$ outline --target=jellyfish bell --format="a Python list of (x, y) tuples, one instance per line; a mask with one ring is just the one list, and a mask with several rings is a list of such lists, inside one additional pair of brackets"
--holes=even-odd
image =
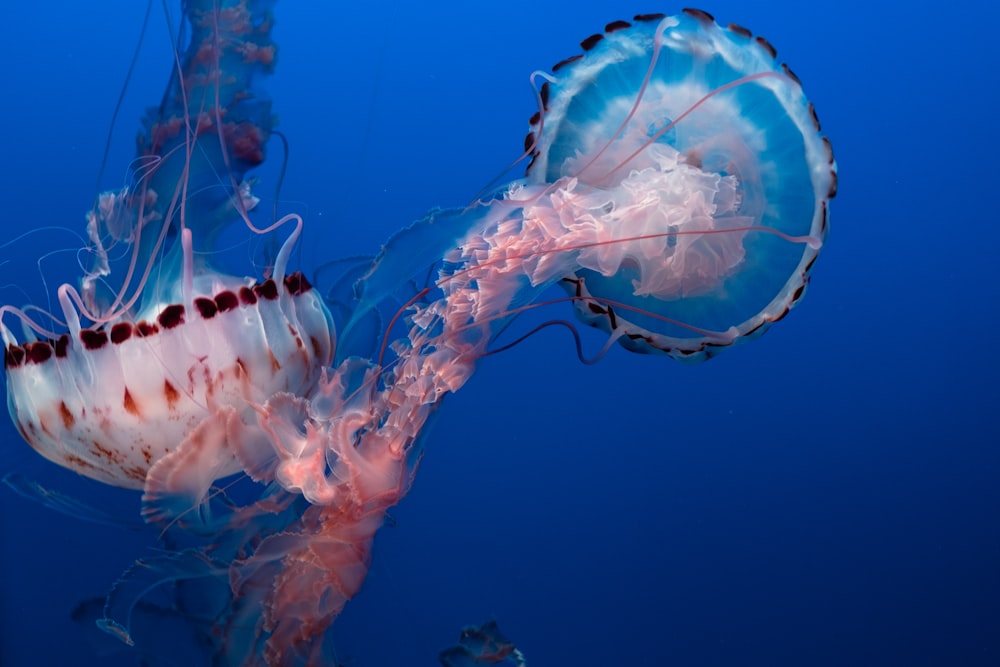
[[(462, 211), (436, 211), (390, 241), (358, 287), (358, 304), (343, 333), (349, 338), (356, 323), (420, 272), (419, 257), (446, 256), (436, 287), (447, 293), (470, 288), (451, 300), (477, 322), (493, 321), (492, 337), (525, 307), (539, 307), (538, 295), (552, 283), (563, 286), (579, 320), (609, 333), (612, 340), (633, 352), (666, 354), (682, 361), (701, 361), (732, 345), (760, 335), (800, 300), (828, 230), (828, 202), (836, 194), (836, 165), (813, 108), (796, 77), (767, 41), (738, 26), (721, 27), (704, 11), (687, 10), (679, 16), (639, 15), (631, 21), (616, 21), (581, 43), (585, 52), (557, 63), (551, 74), (537, 73), (539, 110), (531, 119), (525, 155), (530, 161), (525, 178)], [(471, 323), (445, 307), (441, 317), (457, 317), (449, 330), (469, 332)], [(428, 248), (431, 253), (405, 252), (405, 248)]]
[[(680, 16), (640, 15), (630, 22), (617, 21), (582, 42), (584, 53), (558, 63), (539, 93), (544, 108), (533, 118), (527, 141), (531, 158), (527, 183), (565, 183), (561, 215), (578, 220), (590, 218), (607, 230), (594, 248), (580, 254), (579, 267), (560, 283), (573, 298), (578, 319), (615, 335), (621, 345), (633, 351), (664, 353), (686, 362), (706, 359), (722, 348), (760, 335), (800, 300), (828, 228), (828, 202), (836, 193), (836, 168), (829, 141), (821, 135), (818, 119), (799, 81), (766, 40), (737, 25), (721, 28), (706, 12), (686, 10)], [(584, 196), (572, 196), (570, 187), (593, 186)]]
[[(10, 413), (24, 438), (44, 457), (98, 481), (129, 488), (143, 488), (150, 468), (169, 454), (185, 451), (185, 445), (220, 407), (262, 403), (277, 391), (304, 393), (318, 381), (320, 369), (332, 360), (334, 341), (325, 305), (301, 273), (284, 274), (281, 266), (274, 277), (250, 283), (214, 276), (211, 280), (195, 281), (175, 299), (133, 313), (122, 313), (91, 327), (81, 326), (72, 287), (59, 288), (69, 331), (54, 339), (20, 342), (5, 324), (3, 330)], [(240, 470), (231, 455), (212, 470), (219, 477)]]
[[(26, 441), (44, 457), (88, 477), (123, 488), (146, 489), (147, 496), (196, 505), (213, 480), (243, 470), (228, 444), (227, 423), (250, 416), (254, 407), (279, 392), (308, 393), (332, 358), (335, 339), (328, 310), (303, 274), (288, 270), (289, 257), (302, 229), (302, 219), (292, 215), (260, 228), (247, 217), (258, 201), (244, 178), (248, 170), (264, 162), (264, 145), (273, 125), (269, 100), (252, 90), (253, 79), (269, 72), (275, 59), (267, 11), (251, 14), (206, 3), (190, 3), (186, 17), (191, 33), (162, 103), (148, 112), (129, 180), (120, 190), (101, 194), (87, 216), (85, 270), (78, 287), (66, 282), (57, 291), (58, 311), (50, 320), (63, 323), (63, 332), (39, 324), (28, 309), (0, 308), (10, 415)], [(241, 221), (253, 235), (286, 235), (267, 277), (233, 276), (215, 266), (216, 248), (222, 231)], [(23, 323), (21, 336), (8, 326), (15, 317)]]

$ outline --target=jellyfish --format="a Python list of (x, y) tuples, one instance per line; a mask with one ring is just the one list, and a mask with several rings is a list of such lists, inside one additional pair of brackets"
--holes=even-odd
[(494, 619), (479, 626), (470, 626), (462, 629), (459, 641), (455, 646), (450, 647), (439, 654), (439, 661), (445, 667), (471, 667), (477, 664), (505, 664), (521, 667), (526, 666), (526, 660), (521, 652), (500, 630)]
[[(275, 119), (258, 83), (276, 64), (270, 3), (262, 0), (187, 0), (178, 61), (161, 104), (148, 112), (139, 141), (134, 181), (120, 191), (101, 195), (87, 219), (92, 264), (79, 283), (57, 289), (64, 333), (43, 325), (28, 310), (4, 306), (0, 316), (21, 321), (23, 333), (2, 326), (10, 413), (25, 440), (45, 458), (90, 478), (142, 492), (142, 519), (160, 529), (166, 549), (137, 562), (113, 587), (96, 624), (128, 645), (137, 642), (132, 620), (146, 610), (149, 590), (169, 586), (220, 664), (320, 665), (331, 660), (327, 630), (365, 581), (376, 532), (412, 486), (433, 416), (445, 397), (469, 383), (480, 361), (515, 344), (518, 315), (536, 308), (567, 308), (580, 323), (605, 333), (603, 347), (587, 358), (575, 325), (563, 318), (546, 322), (571, 330), (582, 359), (592, 363), (617, 345), (631, 352), (697, 362), (760, 335), (801, 300), (828, 229), (828, 203), (836, 193), (836, 163), (799, 81), (767, 41), (738, 26), (720, 27), (708, 13), (690, 9), (675, 17), (649, 13), (613, 23), (580, 43), (583, 51), (534, 76), (537, 104), (524, 145), (525, 176), (480, 194), (466, 207), (436, 210), (391, 237), (374, 259), (350, 263), (320, 290), (289, 264), (305, 221), (294, 214), (258, 225), (252, 216), (258, 202), (246, 174), (262, 163)], [(227, 273), (211, 261), (223, 231), (236, 223), (261, 235), (285, 234), (266, 275), (244, 277)], [(37, 493), (41, 500), (67, 509), (81, 506), (58, 495)], [(24, 495), (44, 487), (18, 482)]]
[[(305, 392), (316, 383), (320, 369), (332, 359), (333, 340), (327, 308), (302, 274), (286, 272), (287, 259), (301, 227), (293, 218), (274, 225), (292, 228), (269, 276), (255, 281), (228, 275), (213, 266), (211, 250), (219, 234), (233, 221), (244, 219), (257, 202), (243, 178), (248, 169), (264, 161), (264, 145), (272, 123), (269, 100), (253, 93), (252, 80), (266, 73), (275, 61), (268, 13), (252, 15), (244, 2), (223, 9), (189, 2), (186, 8), (192, 33), (182, 66), (173, 75), (161, 105), (149, 110), (138, 140), (136, 184), (101, 195), (88, 215), (90, 270), (82, 277), (80, 290), (67, 284), (57, 290), (66, 332), (51, 332), (10, 306), (3, 311), (21, 316), (27, 338), (22, 342), (4, 325), (9, 406), (12, 418), (27, 443), (49, 460), (101, 482), (141, 490), (154, 478), (168, 483), (170, 461), (183, 458), (202, 443), (218, 442), (210, 431), (223, 429), (228, 408), (261, 401), (279, 391)], [(231, 456), (201, 448), (200, 462), (207, 475), (229, 475), (240, 469)], [(120, 245), (131, 249), (111, 270)]]

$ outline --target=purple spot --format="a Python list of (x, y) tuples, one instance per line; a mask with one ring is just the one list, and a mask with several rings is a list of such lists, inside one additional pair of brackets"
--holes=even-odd
[(13, 368), (21, 365), (25, 356), (24, 348), (16, 345), (8, 345), (5, 351), (5, 368)]
[(126, 322), (123, 322), (116, 324), (112, 327), (110, 337), (112, 343), (119, 344), (127, 340), (131, 337), (133, 329), (131, 324)]
[(217, 314), (218, 310), (215, 301), (209, 298), (199, 297), (194, 300), (194, 304), (204, 319), (211, 319)]
[(102, 348), (108, 341), (108, 336), (106, 332), (102, 330), (83, 329), (80, 333), (80, 338), (87, 350), (96, 350)]
[(164, 329), (169, 330), (184, 323), (184, 316), (185, 310), (183, 305), (175, 304), (167, 307), (161, 312), (158, 318), (158, 322)]
[(214, 299), (218, 312), (227, 312), (236, 308), (239, 303), (237, 296), (231, 291), (226, 291), (219, 293)]
[(141, 321), (136, 325), (135, 332), (138, 337), (145, 337), (153, 335), (159, 332), (159, 328), (157, 325), (149, 323), (145, 321)]
[(246, 305), (253, 305), (257, 303), (257, 297), (252, 289), (248, 287), (244, 286), (239, 289), (239, 297), (241, 302)]
[(38, 364), (48, 360), (52, 355), (52, 346), (42, 340), (34, 343), (29, 343), (24, 346), (24, 352), (29, 363)]
[(584, 51), (588, 51), (595, 47), (604, 37), (603, 34), (594, 34), (583, 40), (580, 44)]
[(306, 278), (301, 272), (297, 271), (284, 277), (284, 284), (289, 293), (296, 297), (312, 289), (312, 286)]
[(275, 300), (278, 296), (277, 286), (272, 279), (269, 279), (264, 282), (256, 285), (253, 288), (253, 292), (259, 297), (266, 300)]

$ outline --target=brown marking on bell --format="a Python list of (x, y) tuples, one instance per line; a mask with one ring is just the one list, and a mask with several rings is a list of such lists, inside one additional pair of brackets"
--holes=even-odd
[(24, 347), (26, 361), (29, 363), (41, 364), (51, 358), (53, 350), (50, 344), (45, 341), (34, 341), (36, 342), (27, 343)]
[(235, 364), (237, 370), (236, 375), (238, 377), (249, 377), (249, 374), (243, 361), (241, 358), (237, 357)]
[(106, 332), (102, 330), (82, 329), (79, 335), (81, 341), (87, 350), (96, 350), (102, 348), (108, 341), (108, 337)]
[(24, 349), (21, 346), (13, 344), (9, 344), (6, 348), (4, 358), (5, 368), (16, 368), (22, 363), (25, 357)]
[(246, 286), (242, 286), (239, 291), (239, 301), (245, 305), (253, 305), (257, 303), (257, 297), (252, 289)]
[(187, 378), (190, 386), (196, 386), (199, 378), (196, 376), (200, 374), (202, 380), (207, 384), (211, 384), (210, 374), (211, 374), (205, 363), (207, 356), (197, 357), (197, 363), (191, 366), (187, 372)]
[(804, 269), (803, 274), (807, 274), (811, 271), (812, 267), (817, 259), (818, 259), (818, 255), (814, 255), (810, 261), (809, 261)]
[(73, 469), (95, 469), (94, 465), (79, 456), (71, 454), (67, 454), (64, 458), (68, 468)]
[(646, 14), (639, 14), (634, 16), (633, 19), (635, 21), (642, 22), (659, 21), (666, 17), (666, 15), (662, 13), (650, 13)]
[(278, 298), (278, 289), (273, 279), (269, 279), (261, 283), (254, 285), (253, 290), (254, 294), (258, 297), (267, 300), (273, 300)]
[[(576, 54), (578, 55), (571, 56), (558, 62), (552, 67), (552, 71), (556, 72), (568, 65), (583, 58), (583, 54)], [(542, 85), (544, 90), (548, 82)]]
[[(539, 94), (542, 104), (543, 111), (547, 109), (550, 95), (550, 81), (545, 81), (539, 90)], [(582, 58), (582, 56), (576, 56), (573, 58), (577, 59)]]
[(575, 296), (578, 298), (582, 296), (582, 279), (564, 278), (561, 280), (563, 281), (571, 283), (575, 286)]
[(689, 16), (704, 23), (714, 23), (715, 19), (712, 15), (705, 11), (693, 8), (685, 8), (681, 11)]
[(75, 422), (75, 419), (65, 402), (61, 400), (59, 408), (59, 412), (65, 429), (70, 430), (73, 426)]
[(119, 464), (124, 459), (124, 455), (120, 452), (104, 446), (97, 440), (92, 441), (93, 448), (90, 452), (98, 458), (100, 458), (112, 463)]
[(277, 372), (281, 369), (281, 365), (271, 350), (269, 348), (268, 352), (271, 364), (272, 371)]
[(785, 317), (789, 312), (789, 308), (786, 306), (783, 311), (782, 313), (781, 313), (772, 320), (770, 322), (775, 323), (779, 321)]
[(138, 466), (131, 466), (129, 467), (121, 467), (122, 472), (129, 478), (139, 481), (145, 481), (148, 472), (149, 471)]
[(538, 124), (541, 117), (541, 111), (536, 111), (529, 120), (529, 125), (533, 126)]
[(609, 304), (608, 309), (608, 317), (610, 326), (612, 330), (617, 330), (618, 326), (617, 320), (615, 312)]
[(141, 321), (136, 324), (135, 331), (136, 335), (143, 338), (159, 333), (159, 327), (155, 324), (144, 321)]
[(140, 451), (147, 465), (148, 466), (152, 464), (152, 454), (148, 446), (143, 446)]
[(761, 36), (757, 36), (755, 40), (765, 51), (767, 51), (772, 58), (775, 58), (777, 54), (776, 50), (765, 38)]
[[(827, 156), (828, 164), (833, 165), (835, 161), (832, 147), (832, 143), (830, 142), (829, 138), (824, 136), (822, 139)], [(836, 172), (832, 170), (834, 177), (836, 177)]]
[[(781, 67), (786, 75), (794, 81), (801, 87), (801, 81), (797, 75), (789, 68), (787, 64), (782, 63)], [(813, 113), (813, 114), (815, 118), (815, 114)]]
[(314, 336), (310, 336), (310, 341), (312, 348), (314, 357), (318, 359), (321, 358), (322, 350), (319, 340)]
[(604, 315), (607, 314), (607, 310), (598, 304), (593, 302), (587, 302), (587, 307), (592, 313)]
[(728, 25), (728, 29), (733, 32), (748, 39), (752, 37), (752, 31), (737, 24), (731, 23)]
[(194, 300), (194, 304), (203, 319), (211, 319), (218, 313), (218, 309), (214, 300), (206, 297), (199, 297)]
[(127, 387), (124, 389), (123, 404), (124, 409), (130, 414), (138, 418), (142, 418), (138, 406)]
[(168, 409), (172, 410), (176, 408), (176, 404), (180, 397), (180, 394), (176, 388), (171, 384), (169, 380), (164, 380), (164, 384), (163, 393), (166, 400)]
[(239, 304), (239, 298), (231, 291), (227, 290), (219, 293), (214, 299), (218, 312), (227, 312), (236, 308)]
[(304, 348), (304, 344), (295, 328), (289, 323), (287, 325), (290, 335), (295, 339), (297, 347), (301, 349)]
[(296, 296), (300, 295), (312, 289), (312, 286), (301, 271), (296, 271), (284, 277), (284, 284), (286, 289), (291, 295)]
[(535, 134), (534, 130), (528, 130), (528, 134), (524, 135), (524, 152), (526, 153), (535, 147)]
[(588, 51), (595, 47), (600, 41), (604, 39), (604, 35), (600, 33), (596, 33), (579, 42), (581, 47), (584, 51)]
[(116, 345), (120, 344), (128, 339), (132, 336), (133, 328), (131, 324), (127, 322), (121, 322), (112, 326), (110, 336), (111, 342)]
[(55, 353), (57, 358), (65, 358), (68, 352), (69, 336), (68, 334), (63, 334), (55, 341), (54, 346)]
[(168, 330), (178, 326), (184, 324), (185, 320), (185, 307), (181, 304), (173, 304), (164, 308), (157, 319), (159, 324), (166, 330)]
[(623, 20), (617, 20), (606, 24), (605, 28), (605, 32), (609, 34), (631, 27), (631, 23)]
[(815, 129), (819, 132), (821, 129), (820, 122), (816, 111), (813, 103), (809, 101), (808, 107), (808, 111), (813, 121)]

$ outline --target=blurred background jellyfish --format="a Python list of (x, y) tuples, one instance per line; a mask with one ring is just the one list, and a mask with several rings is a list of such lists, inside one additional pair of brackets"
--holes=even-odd
[[(254, 86), (275, 64), (270, 2), (188, 0), (177, 44), (180, 55), (161, 105), (149, 112), (139, 144), (134, 183), (99, 198), (87, 221), (92, 265), (80, 285), (58, 288), (63, 333), (36, 321), (30, 311), (5, 306), (1, 313), (24, 324), (20, 335), (3, 325), (10, 413), (25, 440), (46, 458), (100, 482), (143, 491), (143, 519), (160, 529), (166, 550), (139, 561), (115, 584), (96, 623), (129, 645), (139, 642), (136, 619), (149, 615), (148, 592), (161, 587), (172, 590), (173, 610), (191, 622), (219, 664), (328, 664), (332, 659), (326, 631), (366, 578), (375, 533), (412, 484), (432, 415), (443, 399), (471, 379), (477, 362), (530, 336), (510, 333), (520, 313), (565, 302), (580, 321), (607, 333), (605, 347), (587, 358), (572, 323), (553, 320), (573, 332), (581, 359), (596, 360), (616, 342), (630, 351), (696, 361), (762, 333), (800, 300), (827, 232), (828, 202), (836, 192), (836, 169), (829, 145), (794, 73), (776, 61), (773, 47), (739, 26), (719, 27), (707, 13), (689, 9), (677, 17), (649, 14), (614, 22), (582, 42), (583, 52), (536, 76), (538, 107), (525, 142), (526, 176), (478, 197), (463, 209), (436, 210), (389, 239), (375, 259), (342, 263), (320, 291), (288, 264), (304, 222), (295, 214), (257, 226), (249, 215), (257, 203), (245, 174), (262, 163), (273, 122), (270, 104)], [(286, 234), (265, 275), (248, 278), (228, 274), (210, 261), (225, 228), (238, 221), (258, 234)], [(498, 661), (514, 657), (514, 646), (484, 625), (485, 643), (463, 648), (454, 660)], [(15, 488), (65, 511), (82, 506), (18, 479)], [(566, 296), (542, 296), (558, 285)]]
[(458, 643), (439, 653), (439, 661), (443, 667), (472, 667), (476, 665), (497, 664), (515, 667), (526, 667), (526, 661), (522, 653), (500, 630), (496, 621), (491, 620), (479, 626), (470, 626), (462, 629)]

